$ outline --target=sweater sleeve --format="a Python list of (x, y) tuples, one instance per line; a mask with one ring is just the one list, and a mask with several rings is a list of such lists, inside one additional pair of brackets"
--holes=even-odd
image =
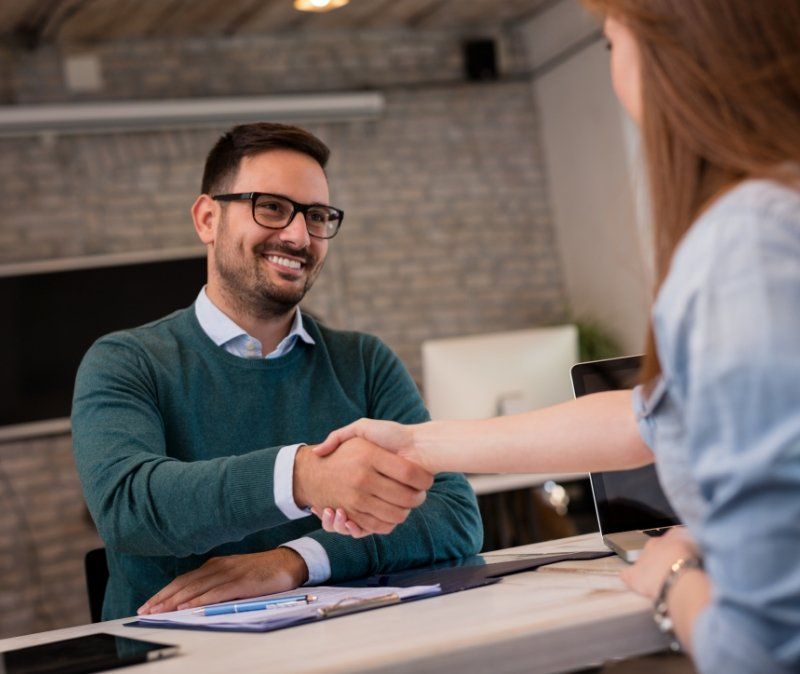
[(223, 543), (240, 540), (252, 532), (272, 527), (289, 521), (274, 503), (273, 469), (280, 447), (265, 448), (242, 455), (187, 462), (168, 456), (163, 423), (155, 381), (145, 355), (122, 338), (111, 336), (98, 341), (86, 354), (77, 374), (72, 413), (72, 434), (76, 465), (90, 512), (106, 545), (121, 552), (139, 555), (165, 555), (181, 557), (203, 553)]
[[(442, 473), (437, 476), (424, 504), (412, 511), (406, 521), (388, 535), (374, 535), (356, 539), (319, 530), (308, 534), (323, 546), (328, 554), (331, 567), (331, 583), (373, 574), (430, 564), (442, 560), (468, 556), (479, 552), (483, 542), (483, 529), (475, 495), (464, 476), (456, 473)], [(392, 420), (404, 423), (420, 423), (428, 420), (429, 416), (416, 386), (397, 356), (377, 339), (370, 341), (365, 351), (368, 404), (367, 417)]]

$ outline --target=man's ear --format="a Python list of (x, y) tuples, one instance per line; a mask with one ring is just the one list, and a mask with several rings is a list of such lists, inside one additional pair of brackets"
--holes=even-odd
[(195, 229), (201, 241), (207, 245), (213, 243), (215, 239), (217, 225), (219, 221), (221, 210), (220, 205), (207, 194), (201, 194), (196, 200), (191, 208), (191, 213)]

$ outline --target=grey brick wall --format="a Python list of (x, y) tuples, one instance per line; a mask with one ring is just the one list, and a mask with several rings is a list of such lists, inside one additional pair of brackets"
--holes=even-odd
[[(54, 46), (44, 46), (32, 52), (13, 51), (9, 60), (8, 102), (23, 103), (63, 102), (69, 100), (116, 100), (235, 95), (263, 95), (275, 93), (332, 91), (452, 82), (463, 79), (461, 47), (462, 36), (452, 31), (429, 31), (386, 30), (357, 32), (295, 33), (280, 37), (249, 36), (222, 39), (158, 40), (101, 44), (87, 49), (100, 58), (105, 85), (102, 92), (76, 94), (67, 90), (62, 73), (62, 58), (85, 51), (74, 47), (66, 51)], [(528, 69), (524, 40), (511, 33), (495, 34), (500, 65), (505, 75), (522, 74)]]
[[(380, 87), (388, 98), (385, 114), (378, 120), (307, 125), (330, 144), (333, 154), (329, 169), (333, 201), (348, 212), (342, 231), (332, 245), (327, 266), (306, 304), (332, 326), (376, 333), (397, 351), (416, 379), (420, 378), (419, 344), (426, 338), (521, 328), (561, 321), (565, 314), (565, 296), (549, 210), (532, 88), (524, 78), (525, 52), (513, 34), (498, 35), (504, 79), (495, 83), (463, 83), (459, 35), (447, 33), (382, 32), (365, 34), (133, 43), (97, 47), (106, 86), (94, 99), (235, 95)], [(197, 241), (187, 211), (197, 192), (204, 155), (223, 128), (0, 139), (0, 263), (185, 246)], [(0, 515), (0, 584), (4, 589), (0, 614), (0, 637), (86, 621), (81, 563), (83, 553), (98, 541), (84, 514), (67, 436), (0, 444), (0, 501), (12, 503), (25, 521), (4, 506)], [(2, 100), (19, 103), (86, 100), (65, 91), (59, 50), (46, 46), (35, 52), (11, 52), (0, 71)], [(2, 623), (8, 607), (29, 606), (19, 620)], [(57, 610), (48, 609), (43, 598), (58, 596)], [(45, 498), (31, 485), (54, 485)]]
[(102, 545), (88, 517), (74, 465), (69, 437), (51, 437), (4, 444), (0, 448), (0, 589), (0, 637), (90, 622), (83, 573), (83, 557), (86, 551)]

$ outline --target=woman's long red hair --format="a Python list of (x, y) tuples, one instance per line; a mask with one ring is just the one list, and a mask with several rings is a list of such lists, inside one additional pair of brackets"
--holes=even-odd
[[(642, 106), (642, 133), (650, 191), (656, 267), (656, 291), (666, 277), (675, 248), (700, 213), (714, 198), (746, 177), (770, 177), (787, 181), (796, 179), (800, 153), (800, 3), (796, 0), (582, 0), (586, 8), (617, 19), (633, 32), (640, 51)], [(651, 326), (642, 379), (649, 380), (661, 371)]]

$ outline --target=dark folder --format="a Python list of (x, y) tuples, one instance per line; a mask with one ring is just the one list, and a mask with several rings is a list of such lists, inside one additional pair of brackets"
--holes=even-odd
[(411, 587), (409, 586), (440, 584), (442, 591), (438, 596), (498, 582), (502, 577), (522, 572), (534, 570), (542, 566), (568, 561), (588, 560), (612, 556), (612, 552), (606, 550), (538, 555), (514, 555), (517, 559), (497, 563), (490, 558), (477, 555), (459, 560), (450, 560), (428, 567), (412, 569), (388, 574), (382, 574), (344, 585), (355, 587), (378, 586)]

